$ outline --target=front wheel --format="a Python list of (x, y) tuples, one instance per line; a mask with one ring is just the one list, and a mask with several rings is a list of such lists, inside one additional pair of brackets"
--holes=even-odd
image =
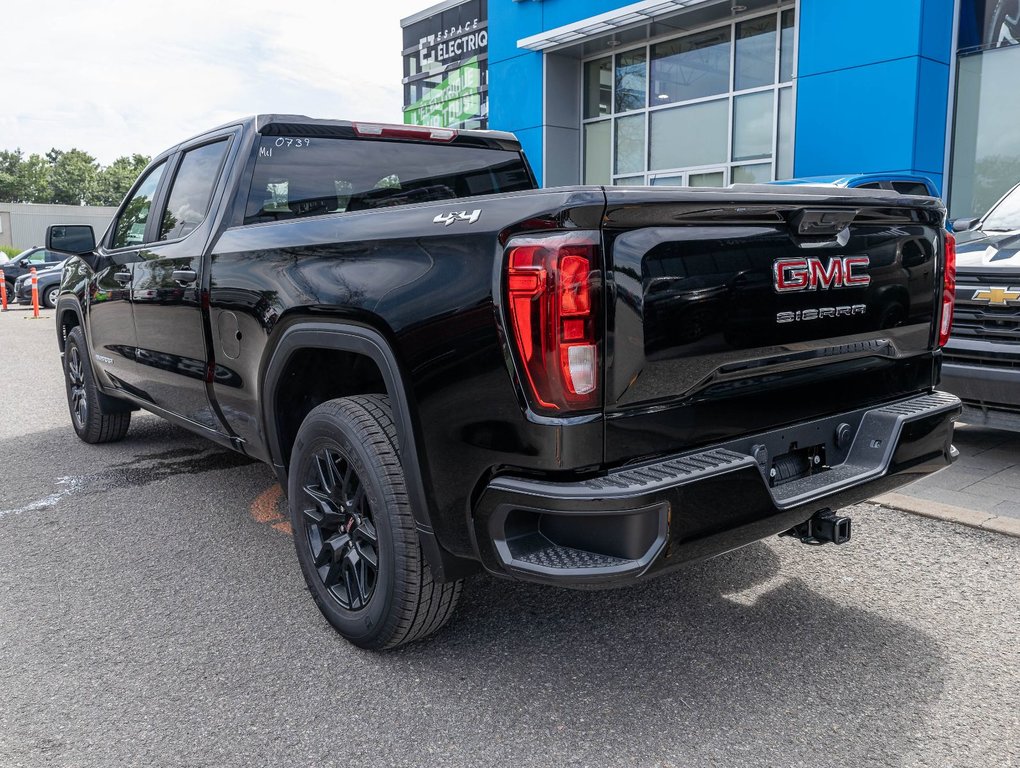
[(461, 582), (436, 584), (420, 547), (397, 448), (397, 438), (386, 396), (369, 395), (329, 400), (311, 411), (300, 427), (293, 450), (289, 476), (289, 504), (297, 554), (305, 581), (320, 610), (341, 635), (357, 646), (370, 649), (393, 648), (421, 638), (441, 628), (452, 616), (461, 588)]
[(104, 398), (98, 389), (87, 353), (87, 347), (82, 330), (80, 326), (72, 328), (66, 339), (64, 355), (64, 369), (67, 398), (73, 428), (80, 439), (88, 443), (103, 443), (121, 440), (126, 434), (130, 425), (131, 413), (126, 406), (115, 411), (109, 408), (109, 398)]
[(59, 284), (46, 290), (43, 294), (42, 299), (44, 307), (51, 309), (55, 308), (59, 297), (60, 289)]

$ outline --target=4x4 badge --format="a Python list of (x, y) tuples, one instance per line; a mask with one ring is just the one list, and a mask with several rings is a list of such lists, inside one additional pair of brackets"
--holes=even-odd
[(465, 221), (469, 224), (475, 223), (479, 218), (481, 213), (481, 209), (476, 209), (470, 212), (466, 211), (443, 213), (439, 214), (433, 219), (433, 223), (441, 223), (448, 226), (457, 221)]
[(1020, 301), (1020, 292), (1017, 288), (999, 287), (990, 287), (976, 290), (972, 297), (973, 301), (988, 302), (990, 305), (1003, 306)]

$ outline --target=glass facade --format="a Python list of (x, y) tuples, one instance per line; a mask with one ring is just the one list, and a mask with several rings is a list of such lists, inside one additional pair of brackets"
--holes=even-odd
[(1012, 44), (1003, 47), (961, 55), (958, 59), (954, 134), (952, 150), (952, 168), (949, 201), (951, 218), (968, 218), (982, 215), (1020, 180), (1020, 103), (1012, 89), (1020, 72), (1020, 45)]
[(672, 184), (708, 186), (789, 178), (793, 171), (793, 79), (795, 52), (794, 9), (783, 8), (667, 39), (658, 40), (583, 62), (582, 182), (592, 184)]
[(404, 96), (404, 123), (453, 128), (486, 128), (488, 115), (487, 91), (488, 61), (487, 0), (464, 0), (432, 16), (402, 23), (403, 30)]

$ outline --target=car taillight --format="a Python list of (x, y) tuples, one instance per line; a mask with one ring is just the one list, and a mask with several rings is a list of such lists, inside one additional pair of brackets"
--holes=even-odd
[(506, 284), (508, 317), (515, 350), (536, 407), (548, 411), (581, 410), (599, 406), (599, 379), (597, 345), (597, 252), (599, 237), (597, 232), (574, 232), (543, 236), (517, 237), (508, 242), (506, 252)]
[(956, 242), (953, 234), (946, 232), (944, 236), (945, 242), (945, 257), (943, 290), (938, 343), (939, 347), (945, 346), (949, 339), (952, 325), (956, 283)]
[(369, 138), (386, 138), (419, 140), (445, 142), (452, 142), (459, 133), (454, 129), (409, 125), (362, 123), (353, 123), (353, 128), (358, 137)]

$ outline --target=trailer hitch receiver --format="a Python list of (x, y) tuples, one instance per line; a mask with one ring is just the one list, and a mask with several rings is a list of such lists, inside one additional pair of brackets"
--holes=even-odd
[(851, 518), (837, 515), (830, 509), (826, 508), (817, 512), (807, 521), (784, 532), (779, 536), (791, 536), (797, 538), (803, 543), (813, 545), (820, 545), (826, 543), (843, 544), (849, 541), (851, 537)]

